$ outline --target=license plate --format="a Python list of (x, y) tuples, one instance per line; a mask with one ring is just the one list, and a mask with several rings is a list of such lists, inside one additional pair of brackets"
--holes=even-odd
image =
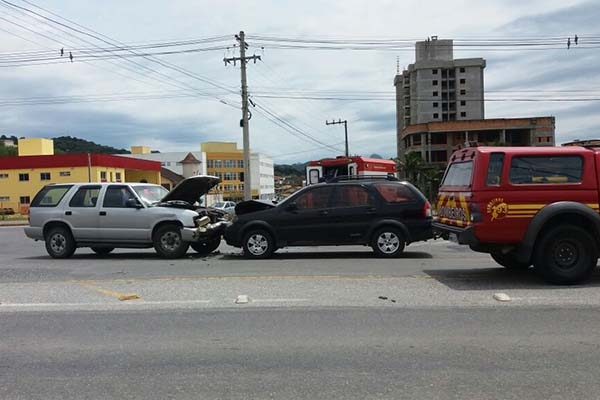
[(458, 238), (456, 234), (454, 233), (449, 233), (449, 235), (448, 240), (455, 243), (458, 243)]

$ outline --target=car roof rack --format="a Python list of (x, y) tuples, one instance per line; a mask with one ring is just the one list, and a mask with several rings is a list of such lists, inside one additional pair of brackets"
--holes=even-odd
[(399, 181), (399, 179), (392, 175), (340, 175), (342, 176), (328, 177), (321, 178), (322, 182), (329, 183), (341, 182), (345, 181), (364, 180), (380, 180), (395, 181)]

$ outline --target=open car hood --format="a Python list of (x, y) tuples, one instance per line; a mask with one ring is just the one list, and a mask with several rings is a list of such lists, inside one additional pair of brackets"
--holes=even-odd
[(182, 181), (165, 196), (160, 202), (177, 201), (185, 201), (192, 204), (199, 200), (201, 196), (206, 194), (215, 186), (220, 182), (220, 178), (214, 176), (202, 175), (188, 177)]
[(250, 213), (264, 210), (276, 207), (276, 204), (270, 201), (264, 200), (249, 200), (238, 203), (235, 207), (235, 214), (238, 215), (246, 214)]

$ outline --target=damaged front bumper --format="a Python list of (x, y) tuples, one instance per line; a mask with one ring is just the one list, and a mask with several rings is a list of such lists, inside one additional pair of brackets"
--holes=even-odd
[(189, 242), (198, 242), (211, 239), (220, 238), (225, 230), (231, 223), (230, 221), (220, 221), (212, 224), (207, 216), (197, 219), (195, 228), (183, 227), (181, 230), (182, 240)]

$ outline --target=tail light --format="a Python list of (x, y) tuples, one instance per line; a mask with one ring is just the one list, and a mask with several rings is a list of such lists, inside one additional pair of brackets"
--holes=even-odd
[(481, 222), (482, 220), (482, 216), (480, 208), (478, 204), (476, 203), (471, 203), (469, 204), (470, 218), (470, 222)]
[(423, 213), (424, 217), (431, 217), (432, 215), (431, 204), (426, 199), (423, 209)]

